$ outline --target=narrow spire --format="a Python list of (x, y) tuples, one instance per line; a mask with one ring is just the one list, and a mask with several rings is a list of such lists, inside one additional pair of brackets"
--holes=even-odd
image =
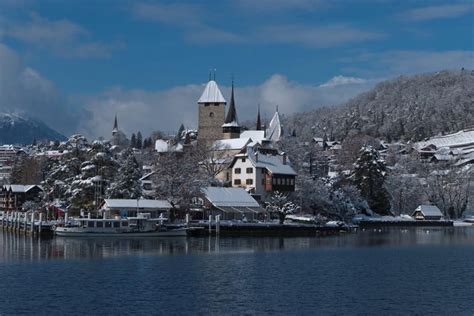
[(115, 115), (115, 117), (113, 129), (118, 129), (117, 115)]
[(225, 119), (225, 123), (231, 123), (233, 122), (238, 123), (236, 110), (235, 106), (234, 89), (234, 81), (232, 80), (231, 94), (231, 98), (229, 108)]
[(216, 70), (214, 67), (214, 73), (213, 80), (216, 81)]
[(258, 110), (257, 117), (256, 126), (256, 130), (260, 131), (261, 130), (262, 130), (261, 120), (260, 113), (260, 104), (258, 104)]
[(211, 81), (212, 77), (211, 76), (212, 72), (211, 68), (209, 71), (209, 76), (208, 81)]
[(276, 108), (276, 109), (277, 114), (279, 110), (278, 105), (277, 103)]

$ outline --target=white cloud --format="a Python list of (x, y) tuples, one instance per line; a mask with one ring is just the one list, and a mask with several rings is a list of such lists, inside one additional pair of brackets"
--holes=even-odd
[(366, 31), (350, 25), (342, 24), (333, 24), (335, 25), (321, 26), (293, 25), (284, 25), (268, 26), (261, 29), (258, 33), (258, 37), (261, 41), (288, 44), (286, 43), (295, 43), (317, 48), (322, 48), (335, 47), (350, 43), (355, 43), (381, 39), (387, 36), (386, 34), (379, 32)]
[(436, 19), (453, 18), (461, 16), (469, 13), (474, 10), (474, 6), (472, 2), (465, 4), (453, 4), (434, 6), (430, 6), (418, 8), (413, 9), (405, 12), (399, 15), (400, 18), (410, 21), (424, 21)]
[(348, 65), (345, 70), (357, 73), (362, 76), (377, 77), (392, 77), (398, 75), (406, 75), (431, 72), (443, 70), (464, 68), (469, 69), (474, 69), (474, 51), (454, 50), (450, 51), (389, 51), (378, 53), (364, 53), (339, 60)]
[(254, 12), (256, 9), (259, 13), (264, 12), (285, 11), (288, 10), (314, 10), (319, 7), (327, 5), (327, 1), (311, 0), (257, 0), (259, 1), (251, 0), (239, 0), (235, 2), (237, 5), (246, 10), (250, 10), (250, 12)]
[[(204, 88), (204, 84), (200, 85), (193, 85), (179, 86), (168, 90), (158, 91), (132, 90), (124, 90), (120, 88), (112, 88), (98, 95), (88, 96), (84, 101), (87, 109), (92, 115), (90, 119), (83, 121), (80, 130), (87, 135), (110, 137), (114, 115), (117, 114), (119, 119), (119, 125), (126, 133), (130, 134), (139, 130), (146, 135), (155, 130), (160, 130), (171, 133), (175, 132), (181, 123), (188, 127), (195, 128), (197, 124), (197, 118), (198, 108), (197, 101)], [(374, 81), (368, 80), (354, 82), (350, 80), (346, 83), (341, 82), (337, 85), (325, 86), (308, 85), (288, 80), (284, 75), (275, 74), (259, 85), (242, 87), (236, 86), (235, 94), (238, 116), (241, 121), (252, 120), (256, 117), (257, 106), (260, 104), (263, 116), (269, 119), (278, 105), (281, 113), (288, 114), (341, 103), (361, 92), (366, 91), (374, 85)], [(226, 99), (230, 94), (230, 87), (219, 85)]]
[(323, 88), (326, 87), (333, 87), (341, 85), (354, 84), (362, 84), (368, 81), (365, 79), (353, 77), (349, 77), (340, 75), (337, 75), (328, 81), (323, 84), (322, 83), (319, 87)]
[(90, 35), (88, 31), (79, 25), (70, 21), (65, 19), (57, 20), (49, 20), (33, 12), (30, 21), (23, 23), (13, 23), (7, 27), (5, 35), (15, 39), (29, 44), (37, 48), (46, 50), (63, 57), (73, 58), (76, 57), (80, 58), (91, 57), (105, 57), (109, 56), (112, 47), (101, 42), (90, 40)]
[(0, 43), (0, 112), (25, 114), (42, 120), (53, 128), (61, 132), (71, 132), (76, 129), (77, 123), (83, 117), (76, 117), (77, 113), (72, 113), (57, 91), (52, 82), (44, 78), (36, 71), (23, 65), (18, 55), (12, 50), (6, 46)]
[[(191, 42), (198, 43), (225, 43), (242, 42), (245, 40), (239, 35), (219, 28), (213, 27), (206, 21), (206, 12), (200, 6), (189, 4), (182, 4), (174, 3), (170, 4), (152, 3), (137, 3), (132, 7), (132, 11), (135, 17), (142, 20), (171, 25), (182, 29), (185, 39)], [(211, 21), (215, 21), (215, 17), (211, 15)]]

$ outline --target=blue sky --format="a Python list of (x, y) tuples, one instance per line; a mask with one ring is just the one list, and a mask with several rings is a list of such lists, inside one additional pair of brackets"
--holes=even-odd
[[(460, 67), (473, 68), (474, 32), (474, 5), (472, 1), (413, 1), (369, 0), (363, 1), (275, 0), (195, 1), (118, 1), (3, 0), (0, 5), (0, 65), (4, 66), (0, 85), (12, 87), (20, 95), (29, 95), (27, 100), (0, 92), (0, 101), (19, 111), (39, 112), (41, 118), (51, 124), (50, 111), (64, 115), (64, 125), (56, 124), (61, 131), (68, 133), (79, 131), (91, 136), (107, 135), (109, 128), (103, 121), (118, 112), (124, 130), (130, 133), (140, 128), (146, 133), (156, 129), (171, 130), (182, 121), (190, 127), (196, 126), (195, 103), (211, 69), (217, 69), (217, 79), (226, 95), (232, 73), (240, 90), (236, 92), (239, 115), (243, 119), (252, 118), (257, 102), (269, 113), (277, 103), (287, 113), (340, 103), (357, 93), (367, 89), (380, 80), (404, 74), (413, 74)], [(4, 70), (13, 64), (9, 59), (18, 65), (10, 74)], [(25, 70), (30, 84), (25, 86)], [(11, 78), (20, 82), (14, 86)]]

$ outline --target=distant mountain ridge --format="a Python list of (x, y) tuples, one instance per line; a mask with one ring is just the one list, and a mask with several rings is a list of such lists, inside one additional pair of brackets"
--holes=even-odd
[(290, 115), (283, 120), (288, 131), (295, 131), (298, 136), (323, 136), (325, 132), (329, 138), (339, 140), (355, 134), (360, 133), (389, 140), (419, 141), (431, 136), (453, 132), (474, 126), (474, 71), (468, 70), (444, 71), (434, 73), (411, 76), (403, 76), (377, 84), (374, 88), (353, 98), (343, 105), (339, 106), (320, 108), (309, 112)]
[(66, 137), (46, 125), (46, 124), (39, 120), (16, 114), (0, 113), (0, 144), (31, 144), (35, 139), (38, 141), (49, 140), (47, 141), (56, 140), (60, 140), (58, 141), (66, 140)]

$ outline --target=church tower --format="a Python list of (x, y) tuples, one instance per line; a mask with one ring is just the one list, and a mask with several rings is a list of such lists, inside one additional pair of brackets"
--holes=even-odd
[(209, 146), (216, 140), (222, 139), (222, 124), (224, 123), (225, 109), (226, 102), (215, 80), (209, 80), (201, 96), (198, 101), (199, 110), (198, 121), (198, 143)]
[(223, 133), (223, 138), (226, 139), (230, 139), (239, 138), (240, 136), (240, 126), (238, 122), (236, 109), (235, 105), (234, 90), (234, 83), (232, 82), (231, 96), (230, 103), (225, 120), (224, 124), (222, 125)]

